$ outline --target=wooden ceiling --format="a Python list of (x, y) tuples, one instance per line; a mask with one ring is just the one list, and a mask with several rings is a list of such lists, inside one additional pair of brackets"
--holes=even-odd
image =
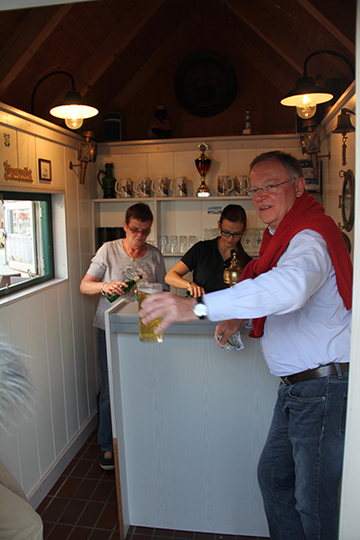
[[(279, 99), (295, 86), (296, 80), (302, 75), (304, 62), (310, 53), (320, 50), (332, 50), (345, 56), (355, 65), (355, 38), (356, 0), (94, 0), (56, 5), (2, 11), (0, 17), (0, 101), (30, 113), (31, 95), (35, 85), (44, 75), (56, 70), (65, 70), (74, 76), (76, 88), (86, 100), (94, 104), (102, 112), (121, 111), (128, 139), (145, 139), (146, 127), (157, 105), (164, 104), (171, 113), (174, 137), (225, 135), (240, 134), (244, 121), (244, 109), (251, 107), (253, 125), (258, 133), (295, 132), (293, 111), (279, 105)], [(182, 109), (176, 99), (174, 87), (174, 76), (179, 65), (190, 54), (204, 50), (218, 53), (225, 57), (235, 69), (238, 79), (238, 93), (233, 107), (211, 119), (197, 119)], [(310, 60), (308, 66), (309, 75), (320, 85), (331, 79), (338, 79), (339, 92), (343, 92), (353, 80), (351, 71), (344, 61), (332, 55), (320, 54)], [(61, 125), (61, 120), (54, 119), (47, 112), (51, 106), (62, 100), (69, 88), (70, 78), (57, 74), (45, 80), (38, 88), (34, 102), (34, 114)], [(84, 127), (93, 130), (98, 141), (102, 141), (102, 113), (95, 118), (85, 122)], [(233, 116), (239, 116), (237, 128), (232, 120)]]

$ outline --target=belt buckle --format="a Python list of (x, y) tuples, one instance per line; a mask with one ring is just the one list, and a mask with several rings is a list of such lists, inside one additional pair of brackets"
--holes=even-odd
[(280, 377), (280, 379), (283, 383), (286, 386), (290, 386), (291, 384), (289, 380), (288, 381), (288, 377)]

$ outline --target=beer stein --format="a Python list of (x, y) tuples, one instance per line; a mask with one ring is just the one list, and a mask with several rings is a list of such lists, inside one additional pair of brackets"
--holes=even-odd
[(139, 180), (135, 180), (133, 185), (134, 191), (137, 197), (150, 197), (151, 191), (151, 183), (149, 178), (140, 178)]
[(171, 183), (171, 189), (173, 193), (173, 196), (178, 197), (186, 197), (187, 195), (186, 177), (179, 177), (177, 178), (172, 180)]
[(242, 196), (246, 194), (246, 191), (249, 187), (249, 181), (248, 177), (244, 176), (235, 176), (235, 196)]
[(131, 180), (130, 178), (122, 178), (115, 183), (115, 192), (119, 194), (121, 198), (127, 198), (132, 197)]
[(234, 184), (233, 179), (228, 176), (218, 176), (218, 195), (223, 196), (229, 196), (234, 186)]
[(152, 191), (154, 192), (156, 196), (161, 197), (167, 197), (168, 195), (169, 183), (169, 179), (165, 177), (163, 177), (152, 181), (151, 186)]

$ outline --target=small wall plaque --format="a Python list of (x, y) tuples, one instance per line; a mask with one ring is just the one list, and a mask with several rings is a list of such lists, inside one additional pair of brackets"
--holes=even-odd
[(17, 180), (29, 182), (33, 182), (32, 175), (32, 170), (25, 167), (23, 169), (15, 167), (11, 167), (11, 165), (6, 161), (4, 162), (5, 174), (5, 180)]

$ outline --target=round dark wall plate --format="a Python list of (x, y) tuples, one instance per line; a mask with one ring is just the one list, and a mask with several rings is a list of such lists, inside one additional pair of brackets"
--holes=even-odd
[(195, 53), (189, 56), (182, 62), (177, 70), (175, 77), (175, 88), (176, 96), (181, 106), (189, 113), (195, 116), (202, 117), (210, 117), (220, 113), (227, 109), (235, 98), (238, 90), (237, 78), (234, 70), (228, 61), (219, 54), (211, 52), (204, 51)]

